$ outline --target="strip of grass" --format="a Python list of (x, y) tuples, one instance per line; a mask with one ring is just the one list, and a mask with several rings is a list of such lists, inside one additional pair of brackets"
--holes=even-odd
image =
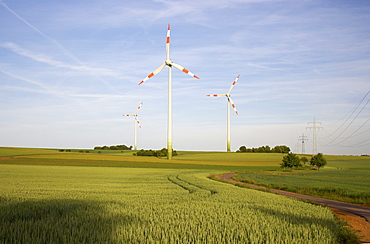
[(238, 172), (248, 170), (270, 170), (275, 169), (278, 167), (264, 166), (237, 166), (197, 164), (173, 163), (165, 163), (169, 161), (159, 162), (151, 162), (129, 161), (100, 160), (76, 159), (62, 159), (48, 158), (44, 159), (28, 157), (15, 157), (4, 160), (0, 160), (0, 164), (21, 165), (37, 165), (60, 166), (76, 166), (99, 167), (119, 167), (142, 168), (152, 168), (175, 169), (194, 169), (215, 170), (219, 170), (225, 172)]
[[(50, 161), (54, 161), (58, 159), (68, 161), (72, 160), (76, 163), (78, 159), (86, 162), (79, 162), (83, 165), (87, 165), (90, 163), (95, 166), (101, 164), (101, 166), (125, 164), (129, 163), (169, 165), (167, 164), (182, 165), (202, 165), (203, 168), (206, 165), (228, 168), (229, 167), (239, 169), (246, 166), (261, 167), (270, 167), (276, 170), (283, 155), (281, 154), (262, 154), (258, 155), (252, 154), (228, 153), (222, 152), (179, 152), (179, 156), (177, 156), (172, 160), (167, 160), (166, 158), (146, 157), (138, 157), (133, 155), (134, 151), (112, 152), (111, 153), (105, 152), (100, 154), (94, 151), (93, 153), (87, 153), (83, 150), (81, 154), (77, 150), (70, 152), (60, 152), (55, 149), (51, 150), (33, 149), (23, 149), (19, 148), (15, 149), (4, 148), (0, 148), (0, 155), (7, 156), (27, 155), (22, 157), (33, 163), (36, 161), (30, 159), (39, 159), (38, 165), (45, 163), (50, 165)], [(10, 159), (2, 159), (1, 163), (5, 164), (15, 162), (14, 158)], [(26, 161), (18, 160), (17, 163), (26, 163)], [(109, 163), (108, 161), (114, 161), (114, 163)], [(99, 163), (99, 162), (107, 161), (105, 163)]]
[(55, 149), (48, 149), (30, 148), (25, 148), (7, 147), (0, 147), (0, 157), (6, 157), (13, 156), (26, 155), (45, 154), (53, 154), (57, 152), (57, 150)]
[(340, 170), (314, 171), (310, 171), (289, 173), (280, 171), (270, 172), (246, 172), (238, 175), (233, 179), (252, 184), (264, 186), (268, 188), (278, 189), (307, 195), (329, 199), (358, 204), (370, 204), (370, 170)]

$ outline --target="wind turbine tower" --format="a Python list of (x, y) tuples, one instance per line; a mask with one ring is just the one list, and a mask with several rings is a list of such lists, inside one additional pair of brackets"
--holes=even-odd
[(137, 108), (136, 113), (134, 114), (125, 114), (122, 116), (133, 116), (135, 120), (134, 121), (134, 150), (137, 150), (137, 127), (141, 128), (140, 121), (139, 122), (137, 115), (138, 117), (137, 113), (138, 115), (138, 111), (141, 107), (142, 103), (142, 101)]
[(172, 67), (174, 67), (182, 71), (195, 78), (199, 79), (199, 77), (198, 77), (191, 72), (180, 65), (172, 62), (170, 58), (170, 24), (168, 24), (167, 34), (166, 41), (166, 59), (164, 63), (140, 82), (138, 85), (140, 85), (158, 73), (166, 66), (168, 66), (168, 120), (167, 147), (167, 151), (168, 149), (167, 157), (168, 159), (172, 159), (172, 147), (173, 149), (172, 142)]
[(237, 82), (240, 76), (241, 75), (238, 75), (231, 85), (227, 93), (225, 94), (220, 94), (208, 95), (206, 96), (218, 97), (222, 96), (226, 96), (227, 100), (227, 152), (230, 152), (231, 150), (231, 135), (230, 122), (230, 105), (234, 110), (237, 115), (238, 115), (238, 110), (237, 112), (236, 107), (233, 101), (232, 101), (230, 93), (233, 88)]

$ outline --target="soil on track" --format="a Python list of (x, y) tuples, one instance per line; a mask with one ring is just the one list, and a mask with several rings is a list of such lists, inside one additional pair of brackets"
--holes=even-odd
[[(370, 243), (370, 208), (352, 204), (344, 203), (336, 201), (313, 197), (305, 195), (288, 192), (280, 190), (272, 189), (268, 189), (273, 193), (291, 197), (313, 201), (322, 205), (329, 207), (338, 217), (343, 219), (348, 223), (350, 228), (358, 232), (361, 242), (366, 243)], [(253, 189), (266, 190), (266, 188), (264, 187), (246, 183), (235, 180), (231, 178), (238, 173), (228, 173), (230, 174), (219, 175), (218, 177), (229, 182), (233, 184), (242, 184), (247, 186)]]

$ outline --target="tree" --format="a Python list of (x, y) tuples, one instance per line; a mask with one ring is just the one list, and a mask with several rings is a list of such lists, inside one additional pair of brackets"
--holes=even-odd
[(247, 150), (246, 146), (242, 146), (238, 149), (240, 150), (237, 150), (237, 153), (243, 153), (247, 152)]
[(288, 153), (290, 152), (290, 148), (289, 147), (284, 145), (276, 146), (273, 148), (272, 148), (268, 145), (264, 146), (263, 146), (256, 148), (246, 148), (246, 146), (242, 146), (235, 152), (242, 153)]
[(318, 154), (312, 157), (310, 161), (310, 164), (315, 167), (317, 167), (318, 171), (321, 167), (324, 167), (327, 163), (327, 162), (322, 153), (318, 153)]
[(279, 145), (281, 146), (275, 146), (272, 150), (273, 153), (288, 153), (290, 152), (290, 148), (289, 147), (284, 145)]
[(302, 161), (304, 165), (305, 164), (309, 161), (308, 160), (306, 157), (302, 157), (301, 159), (301, 163)]
[(106, 146), (107, 145), (100, 147), (101, 146), (96, 146), (95, 145), (94, 150), (132, 150), (132, 146), (128, 147), (125, 145), (118, 145)]
[(281, 165), (280, 163), (281, 168), (288, 168), (292, 169), (293, 167), (297, 167), (301, 166), (300, 161), (300, 159), (296, 154), (292, 153), (288, 153), (287, 155), (283, 157), (282, 161)]

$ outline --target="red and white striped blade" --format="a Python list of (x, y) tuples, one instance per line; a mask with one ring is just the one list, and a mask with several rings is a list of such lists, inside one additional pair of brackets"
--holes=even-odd
[(135, 118), (135, 119), (139, 127), (141, 128), (141, 126), (140, 122), (137, 117), (136, 115)]
[(208, 95), (206, 96), (217, 97), (226, 96), (226, 94), (216, 94), (212, 95)]
[(140, 85), (152, 77), (158, 73), (164, 68), (166, 64), (165, 63), (163, 64), (153, 72), (150, 74), (137, 85)]
[(238, 115), (238, 112), (234, 103), (230, 96), (228, 96), (228, 98), (230, 102), (232, 107), (237, 115)]
[(143, 102), (141, 102), (137, 108), (138, 111), (141, 107)]
[(122, 116), (136, 116), (136, 114), (125, 114)]
[(231, 91), (235, 84), (236, 84), (238, 79), (239, 79), (240, 75), (238, 75), (231, 85), (227, 94), (230, 94)]
[(166, 41), (166, 59), (169, 60), (170, 58), (169, 59), (170, 47), (170, 24), (168, 24), (168, 27)]
[(180, 65), (173, 63), (171, 63), (171, 65), (180, 70), (195, 78), (199, 79), (199, 77), (198, 77), (194, 74)]

